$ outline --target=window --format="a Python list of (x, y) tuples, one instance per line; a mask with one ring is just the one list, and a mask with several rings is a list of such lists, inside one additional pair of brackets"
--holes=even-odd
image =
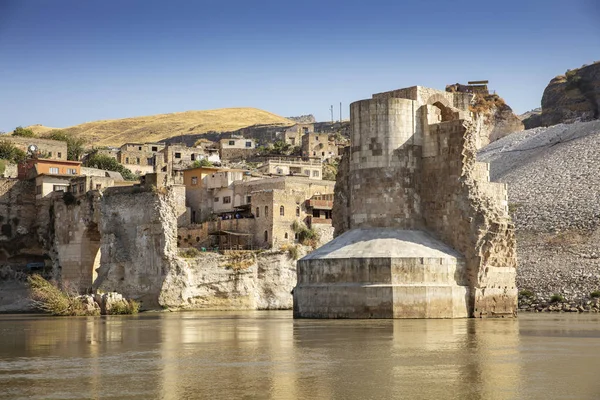
[(251, 141), (247, 141), (245, 144), (245, 147), (248, 148), (252, 148), (252, 143)]
[(306, 169), (305, 171), (304, 169), (304, 175), (310, 176), (310, 170)]
[(304, 134), (308, 133), (308, 127), (303, 127), (302, 130), (303, 128), (303, 133), (306, 133)]
[(246, 203), (249, 204), (251, 203), (251, 196), (246, 196)]
[(265, 230), (264, 233), (264, 241), (267, 242), (268, 242), (268, 231)]
[(154, 159), (152, 157), (148, 157), (150, 158), (147, 158), (147, 165), (152, 166), (154, 165)]
[(48, 152), (48, 157), (51, 158), (52, 158), (52, 152)]
[(315, 137), (318, 142), (319, 140), (319, 136), (317, 136)]
[(59, 168), (57, 167), (50, 167), (49, 169), (49, 173), (52, 174), (59, 174)]
[(79, 191), (80, 193), (84, 193), (85, 191), (85, 183), (83, 182), (82, 181), (79, 185)]
[(57, 156), (59, 159), (62, 158), (62, 154), (63, 153), (59, 152), (58, 151)]
[(277, 174), (281, 175), (282, 173), (283, 175), (283, 170), (281, 168), (277, 168)]
[(152, 146), (152, 151), (155, 151), (153, 152), (158, 151), (157, 147), (156, 146)]
[(231, 196), (224, 196), (223, 199), (223, 203), (226, 204), (230, 204), (231, 202)]
[(42, 193), (42, 185), (37, 185), (36, 188), (36, 194), (41, 195)]
[(141, 151), (142, 149), (141, 145), (140, 147), (139, 145), (138, 150)]
[(325, 156), (325, 152), (322, 152), (322, 156), (324, 157)]
[(235, 141), (233, 140), (231, 140), (228, 142), (229, 146), (234, 146), (235, 145)]
[(77, 185), (72, 185), (71, 188), (71, 192), (75, 194), (77, 193)]
[(214, 203), (218, 203), (219, 201), (219, 197), (216, 197), (213, 199)]
[(176, 152), (175, 154), (175, 158), (179, 159), (181, 158), (181, 154), (180, 152)]
[(53, 190), (56, 191), (62, 191), (67, 192), (68, 190), (68, 186), (66, 185), (53, 185)]
[(288, 234), (289, 233), (285, 232), (284, 237), (284, 239), (288, 239)]
[(313, 214), (312, 212), (314, 218), (320, 218), (320, 210), (313, 210)]
[(196, 155), (192, 153), (191, 156), (191, 161), (195, 161), (196, 157)]
[(260, 208), (258, 207), (256, 207), (256, 211), (255, 216), (257, 219), (260, 215)]
[(72, 175), (76, 175), (77, 173), (76, 169), (70, 168), (68, 168), (67, 171), (67, 173)]
[(318, 170), (313, 170), (312, 174), (314, 178), (315, 177), (319, 177), (320, 174)]
[(191, 185), (197, 185), (198, 179), (198, 178), (194, 176), (194, 177), (191, 178)]
[(284, 205), (280, 206), (280, 216), (284, 216), (285, 215), (284, 206), (282, 206)]
[(140, 164), (140, 158), (136, 158), (136, 162), (139, 166)]
[(265, 217), (268, 217), (268, 206), (265, 206), (264, 210), (265, 212)]
[(300, 216), (300, 208), (298, 205), (296, 208), (296, 216), (300, 217), (298, 216)]
[(127, 164), (129, 164), (129, 159), (130, 158), (126, 157), (125, 162)]
[(316, 156), (316, 152), (314, 150), (313, 152), (313, 156)]
[(100, 184), (96, 184), (96, 190), (100, 190), (102, 187), (102, 185)]

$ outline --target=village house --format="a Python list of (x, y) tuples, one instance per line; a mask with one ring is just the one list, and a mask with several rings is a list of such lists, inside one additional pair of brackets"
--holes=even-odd
[(220, 139), (219, 146), (220, 158), (223, 160), (234, 161), (246, 159), (250, 156), (255, 154), (257, 151), (256, 141), (250, 138), (246, 138), (232, 137), (232, 138)]
[(308, 133), (314, 132), (314, 124), (310, 123), (305, 124), (296, 124), (284, 130), (280, 135), (279, 139), (292, 146), (301, 146), (302, 142), (302, 136)]
[(311, 179), (320, 180), (322, 179), (322, 162), (320, 158), (311, 158), (304, 160), (299, 157), (274, 157), (266, 159), (258, 168), (258, 171), (266, 175), (291, 176), (304, 176)]
[(163, 143), (125, 143), (120, 147), (118, 157), (119, 162), (133, 173), (141, 175), (154, 172), (156, 163), (156, 156), (167, 146)]
[(31, 145), (36, 146), (39, 157), (60, 160), (67, 160), (67, 143), (63, 141), (44, 139), (33, 137), (28, 137), (14, 136), (6, 134), (0, 136), (0, 140), (5, 140), (11, 143), (16, 147), (25, 152), (28, 152)]
[(317, 157), (323, 160), (338, 156), (338, 147), (335, 142), (329, 141), (329, 137), (327, 134), (317, 133), (308, 133), (302, 136), (302, 157), (306, 158), (311, 157)]

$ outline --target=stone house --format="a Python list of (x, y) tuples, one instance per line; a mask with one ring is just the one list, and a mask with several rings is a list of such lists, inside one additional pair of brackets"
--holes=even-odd
[(254, 139), (238, 138), (230, 138), (226, 139), (221, 139), (219, 143), (219, 151), (221, 160), (235, 161), (248, 158), (249, 157), (257, 152), (256, 142)]
[(30, 145), (35, 145), (38, 150), (38, 155), (45, 158), (61, 160), (67, 160), (67, 143), (63, 141), (59, 141), (47, 139), (22, 137), (5, 134), (6, 135), (0, 135), (0, 140), (7, 140), (23, 151), (27, 152)]
[(319, 159), (310, 159), (304, 160), (299, 157), (274, 157), (266, 160), (263, 164), (258, 167), (258, 171), (266, 175), (291, 176), (304, 176), (311, 179), (320, 180), (322, 179), (322, 161)]
[(308, 133), (314, 132), (314, 124), (310, 123), (305, 124), (296, 124), (284, 130), (281, 134), (280, 139), (286, 143), (292, 146), (301, 146), (302, 142), (302, 136)]
[(156, 164), (156, 157), (167, 146), (163, 143), (126, 143), (119, 148), (118, 162), (130, 170), (134, 173), (139, 174), (152, 173)]
[[(296, 233), (293, 229), (294, 222), (308, 224), (310, 215), (307, 206), (306, 200), (316, 195), (332, 194), (336, 182), (330, 181), (317, 181), (304, 177), (288, 177), (267, 178), (234, 183), (234, 206), (239, 209), (247, 208), (254, 219), (254, 225), (251, 230), (255, 247), (277, 248), (284, 244), (294, 244), (297, 240)], [(330, 224), (328, 232), (322, 233), (322, 239), (332, 239), (333, 229)]]
[(302, 136), (302, 158), (317, 157), (323, 160), (338, 156), (338, 147), (335, 142), (329, 141), (329, 138), (327, 134), (317, 133), (308, 133)]

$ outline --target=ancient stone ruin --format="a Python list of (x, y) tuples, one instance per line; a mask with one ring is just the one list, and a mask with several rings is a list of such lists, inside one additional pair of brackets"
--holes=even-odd
[(313, 318), (424, 318), (511, 317), (516, 315), (517, 304), (515, 243), (513, 226), (508, 213), (506, 185), (489, 182), (488, 164), (475, 161), (479, 131), (470, 120), (469, 106), (472, 94), (444, 92), (422, 87), (412, 87), (373, 95), (372, 99), (351, 103), (352, 145), (342, 159), (335, 191), (334, 213), (335, 239), (299, 261), (297, 268), (297, 285), (294, 290), (294, 316)]

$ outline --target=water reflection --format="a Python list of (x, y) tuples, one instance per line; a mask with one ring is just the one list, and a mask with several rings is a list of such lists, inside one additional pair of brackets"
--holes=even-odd
[[(291, 312), (254, 312), (214, 313), (149, 314), (132, 317), (59, 318), (32, 316), (0, 316), (0, 398), (56, 398), (79, 397), (104, 398), (229, 398), (300, 399), (439, 398), (476, 399), (549, 398), (596, 398), (600, 391), (594, 372), (598, 364), (598, 344), (600, 323), (596, 317), (522, 317), (517, 320), (393, 320), (352, 321), (344, 320), (291, 320)], [(565, 370), (572, 385), (564, 387)]]

